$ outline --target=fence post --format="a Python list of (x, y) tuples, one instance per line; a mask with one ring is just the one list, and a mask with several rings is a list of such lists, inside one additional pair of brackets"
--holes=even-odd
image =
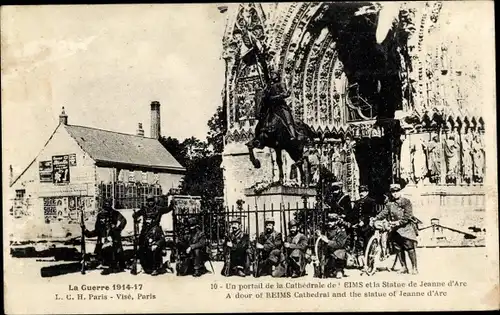
[[(266, 205), (264, 202), (263, 207), (263, 215), (265, 219), (266, 213)], [(256, 216), (257, 220), (256, 224), (258, 225), (259, 224), (258, 215)]]
[(249, 234), (250, 232), (250, 205), (247, 205), (247, 215), (246, 213), (247, 221), (247, 230)]

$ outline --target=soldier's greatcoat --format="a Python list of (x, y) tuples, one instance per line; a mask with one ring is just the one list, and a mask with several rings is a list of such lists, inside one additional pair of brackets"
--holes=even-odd
[(349, 195), (343, 193), (339, 195), (329, 194), (325, 201), (329, 208), (329, 212), (335, 213), (344, 217), (347, 222), (352, 223), (356, 220), (356, 216), (352, 210), (351, 201)]
[(365, 197), (360, 199), (355, 202), (354, 207), (354, 211), (359, 218), (364, 224), (364, 226), (369, 226), (369, 224), (370, 218), (374, 217), (378, 214), (377, 213), (376, 201), (372, 198), (368, 196)]
[(259, 237), (258, 242), (263, 245), (262, 254), (262, 258), (264, 259), (268, 258), (272, 251), (275, 250), (281, 251), (283, 244), (282, 234), (273, 230), (271, 233), (264, 233), (266, 232), (261, 233)]
[[(141, 231), (139, 237), (139, 255), (142, 266), (147, 273), (151, 271), (158, 270), (161, 266), (163, 262), (162, 256), (162, 252), (166, 245), (165, 236), (160, 224), (162, 215), (171, 211), (172, 207), (161, 207), (157, 205), (150, 206), (146, 205), (133, 214), (134, 218), (142, 216), (143, 220)], [(156, 246), (155, 250), (151, 247), (154, 245)]]
[[(288, 235), (285, 241), (291, 245), (287, 248), (285, 248), (285, 256), (288, 261), (288, 267), (294, 269), (301, 275), (304, 273), (305, 265), (306, 265), (305, 256), (308, 244), (307, 237), (303, 234), (297, 231), (297, 234), (293, 236), (292, 235)], [(290, 260), (295, 260), (296, 264), (292, 261)]]
[(398, 199), (388, 201), (384, 208), (375, 218), (375, 220), (381, 220), (386, 219), (389, 221), (399, 221), (399, 225), (397, 226), (395, 231), (401, 236), (405, 238), (413, 241), (417, 241), (418, 231), (417, 227), (414, 220), (411, 201), (409, 199), (402, 197)]
[(325, 235), (329, 240), (327, 244), (326, 243), (327, 249), (327, 253), (331, 255), (336, 259), (345, 260), (346, 258), (346, 249), (348, 237), (345, 228), (338, 225), (336, 225), (332, 228), (327, 230)]
[[(121, 236), (121, 234), (127, 223), (125, 217), (117, 210), (112, 209), (110, 210), (103, 210), (99, 211), (96, 218), (95, 229), (92, 231), (85, 230), (85, 237), (97, 237), (97, 240), (95, 250), (95, 254), (102, 259), (102, 249), (105, 242), (107, 242), (107, 238), (110, 238), (113, 253), (112, 256), (120, 255), (123, 251)], [(109, 257), (113, 260), (112, 264), (117, 262), (121, 257)]]
[[(228, 276), (234, 273), (237, 268), (243, 269), (247, 273), (249, 272), (250, 262), (249, 258), (250, 252), (250, 242), (249, 235), (245, 233), (240, 229), (235, 232), (231, 232), (226, 238), (226, 243), (231, 242), (233, 247), (226, 247), (226, 254), (229, 250), (230, 260), (230, 266), (227, 266), (227, 262), (225, 262), (221, 273), (225, 276)], [(225, 270), (229, 270), (229, 274), (225, 275)]]
[(377, 215), (377, 207), (376, 202), (372, 197), (367, 196), (356, 201), (353, 208), (353, 211), (356, 215), (358, 219), (356, 223), (363, 222), (363, 226), (359, 228), (355, 231), (357, 242), (355, 243), (356, 251), (357, 255), (362, 255), (365, 249), (370, 238), (374, 232), (373, 228), (369, 225), (370, 219)]
[(164, 234), (160, 224), (162, 216), (172, 210), (172, 208), (162, 207), (155, 205), (151, 207), (146, 205), (134, 214), (134, 218), (142, 216), (143, 218), (143, 222), (139, 238), (139, 242), (140, 246), (150, 246), (164, 240)]
[[(189, 231), (178, 239), (177, 248), (180, 251), (179, 256), (179, 262), (176, 266), (178, 274), (182, 276), (187, 275), (202, 269), (204, 266), (204, 264), (208, 258), (206, 236), (201, 230), (198, 229), (193, 232), (189, 232)], [(186, 251), (188, 247), (191, 247), (189, 254)]]

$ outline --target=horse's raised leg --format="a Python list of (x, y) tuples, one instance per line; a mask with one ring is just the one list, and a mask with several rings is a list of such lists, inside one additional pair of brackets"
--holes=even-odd
[(255, 168), (260, 168), (261, 166), (260, 161), (256, 158), (253, 150), (255, 146), (254, 145), (253, 141), (249, 141), (246, 145), (248, 147), (249, 151), (250, 160)]
[(280, 149), (276, 149), (276, 162), (278, 167), (279, 173), (279, 180), (278, 180), (280, 184), (283, 184), (284, 175), (283, 174), (283, 167), (282, 154), (282, 150)]

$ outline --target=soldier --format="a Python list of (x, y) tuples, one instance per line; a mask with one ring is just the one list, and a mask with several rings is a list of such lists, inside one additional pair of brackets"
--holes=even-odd
[(305, 258), (308, 242), (306, 236), (298, 231), (297, 221), (291, 220), (288, 224), (289, 234), (286, 238), (284, 245), (284, 260), (280, 266), (273, 272), (272, 276), (275, 277), (291, 276), (292, 278), (296, 278), (305, 275), (306, 256)]
[(348, 235), (347, 247), (354, 251), (355, 248), (355, 237), (354, 230), (353, 226), (359, 222), (359, 218), (357, 214), (353, 211), (350, 196), (343, 191), (343, 182), (334, 182), (331, 186), (331, 190), (327, 197), (326, 203), (329, 207), (328, 213), (335, 213), (339, 215), (342, 222), (346, 228), (346, 231)]
[(326, 243), (325, 247), (326, 251), (326, 276), (330, 278), (333, 274), (338, 280), (343, 277), (347, 259), (347, 255), (346, 248), (348, 236), (344, 225), (339, 215), (335, 213), (329, 213), (327, 218), (326, 235), (321, 235), (319, 231), (317, 233), (320, 238)]
[(171, 207), (161, 207), (157, 205), (154, 195), (149, 194), (146, 199), (146, 205), (132, 215), (135, 220), (142, 216), (143, 218), (143, 222), (138, 243), (139, 247), (138, 257), (145, 272), (154, 276), (155, 276), (161, 273), (163, 265), (163, 251), (165, 250), (166, 244), (164, 233), (160, 224), (162, 215), (171, 211)]
[(365, 185), (361, 185), (359, 189), (360, 200), (355, 201), (353, 211), (359, 219), (357, 224), (358, 228), (354, 231), (356, 240), (355, 247), (357, 249), (355, 254), (358, 256), (358, 260), (361, 267), (364, 265), (364, 253), (366, 249), (367, 244), (374, 231), (373, 230), (370, 225), (370, 218), (377, 216), (377, 209), (375, 200), (369, 196), (369, 188)]
[(273, 267), (276, 267), (282, 260), (282, 251), (283, 243), (282, 234), (274, 230), (275, 223), (275, 219), (271, 217), (267, 217), (265, 220), (265, 231), (260, 234), (256, 245), (257, 249), (261, 251), (261, 254), (259, 258), (261, 262), (259, 270), (256, 271), (259, 276), (271, 275), (273, 271)]
[(106, 265), (109, 266), (100, 273), (104, 275), (123, 271), (125, 264), (121, 239), (121, 233), (125, 227), (127, 222), (123, 215), (119, 212), (112, 208), (112, 204), (110, 200), (104, 200), (102, 209), (98, 213), (96, 219), (95, 228), (92, 232), (85, 228), (84, 222), (80, 223), (86, 237), (97, 237), (97, 243), (95, 249), (95, 254), (102, 265)]
[(179, 244), (178, 248), (181, 256), (180, 262), (177, 266), (178, 275), (182, 276), (191, 274), (195, 277), (199, 277), (208, 272), (204, 264), (208, 260), (207, 245), (205, 234), (201, 230), (196, 218), (190, 217), (187, 222), (188, 226), (188, 232), (178, 241), (184, 244)]
[(401, 188), (399, 184), (391, 184), (389, 200), (382, 211), (374, 218), (374, 221), (382, 220), (384, 219), (388, 220), (393, 228), (389, 235), (389, 239), (392, 243), (397, 251), (398, 259), (403, 268), (399, 273), (409, 273), (406, 261), (405, 253), (408, 252), (412, 266), (412, 274), (418, 274), (416, 250), (418, 230), (416, 224), (417, 219), (413, 215), (411, 201), (404, 197), (402, 197), (400, 192)]
[(250, 274), (250, 244), (249, 235), (241, 230), (241, 218), (234, 218), (230, 220), (231, 230), (226, 237), (225, 245), (226, 257), (224, 265), (221, 274), (226, 277), (236, 275), (243, 277)]
[(349, 195), (343, 191), (343, 182), (335, 182), (331, 184), (331, 191), (327, 194), (325, 202), (329, 207), (329, 212), (333, 212), (339, 214), (342, 218), (348, 222), (352, 222), (353, 213), (351, 205), (351, 201)]

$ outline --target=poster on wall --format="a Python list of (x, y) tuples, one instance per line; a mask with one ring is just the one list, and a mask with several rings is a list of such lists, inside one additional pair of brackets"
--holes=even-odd
[(71, 166), (75, 166), (77, 165), (76, 158), (76, 154), (70, 154), (69, 157), (69, 165)]
[(70, 179), (69, 156), (67, 155), (59, 155), (57, 156), (53, 156), (52, 158), (53, 172), (53, 183), (56, 184), (65, 184), (69, 183)]
[(45, 222), (49, 223), (50, 222), (55, 219), (57, 214), (56, 207), (56, 199), (54, 198), (43, 198), (43, 206)]
[(53, 182), (53, 174), (52, 161), (40, 161), (39, 164), (39, 176), (40, 182), (49, 182), (49, 183)]

